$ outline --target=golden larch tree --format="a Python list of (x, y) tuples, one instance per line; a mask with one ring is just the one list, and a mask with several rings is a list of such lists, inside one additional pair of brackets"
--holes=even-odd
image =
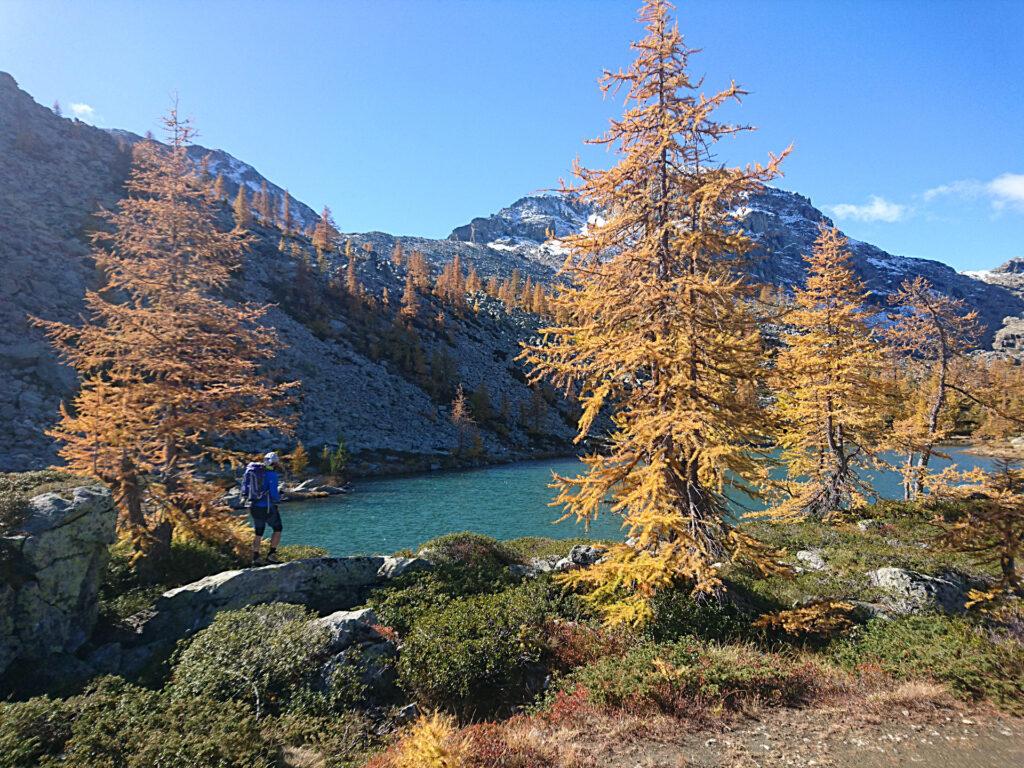
[(998, 459), (992, 471), (975, 470), (967, 472), (959, 471), (955, 466), (927, 479), (932, 502), (954, 502), (946, 505), (939, 504), (935, 522), (941, 531), (938, 542), (941, 546), (971, 555), (980, 563), (998, 567), (999, 581), (996, 589), (972, 594), (972, 598), (978, 602), (986, 602), (1002, 592), (1024, 597), (1024, 586), (1019, 570), (1019, 562), (1024, 553), (1024, 472), (1013, 460)]
[(294, 224), (291, 212), (290, 201), (290, 195), (287, 189), (284, 192), (282, 203), (281, 217), (280, 221), (282, 233), (287, 236), (291, 234)]
[(320, 217), (315, 226), (311, 239), (312, 244), (321, 258), (326, 254), (334, 252), (338, 247), (340, 236), (328, 206), (324, 206)]
[(392, 266), (396, 269), (400, 269), (404, 265), (405, 261), (403, 246), (400, 240), (396, 240), (392, 250), (390, 258)]
[(416, 285), (412, 271), (407, 271), (404, 289), (401, 299), (401, 307), (400, 312), (401, 316), (410, 319), (415, 319), (419, 311), (419, 300)]
[(175, 107), (164, 120), (170, 146), (149, 140), (137, 143), (126, 195), (113, 211), (100, 214), (109, 227), (96, 235), (95, 263), (108, 280), (102, 290), (86, 292), (86, 318), (81, 326), (39, 320), (62, 356), (79, 374), (82, 388), (49, 434), (62, 444), (59, 451), (71, 472), (96, 477), (112, 487), (120, 511), (120, 529), (145, 554), (165, 553), (171, 533), (224, 541), (238, 535), (241, 522), (217, 501), (223, 491), (196, 475), (204, 462), (227, 460), (231, 455), (217, 447), (226, 439), (265, 429), (290, 432), (291, 420), (282, 415), (293, 384), (274, 384), (260, 370), (279, 347), (275, 331), (260, 324), (266, 307), (228, 303), (218, 296), (240, 264), (250, 239), (243, 230), (220, 231), (216, 225), (218, 204), (208, 183), (203, 183), (186, 152), (194, 129), (179, 118)]
[(251, 211), (247, 196), (247, 190), (245, 184), (240, 184), (233, 206), (234, 220), (236, 229), (240, 231), (245, 231), (251, 226), (252, 220)]
[(773, 411), (779, 423), (779, 442), (788, 474), (780, 489), (785, 496), (770, 512), (778, 520), (810, 515), (818, 518), (847, 509), (870, 488), (858, 474), (873, 461), (883, 438), (888, 401), (884, 384), (886, 365), (884, 350), (872, 331), (872, 313), (867, 304), (867, 289), (853, 271), (844, 236), (836, 229), (822, 224), (811, 254), (805, 257), (808, 271), (805, 285), (795, 291), (792, 310), (783, 318), (788, 330), (783, 334), (784, 346), (777, 357), (773, 379), (777, 400)]
[(915, 500), (923, 493), (924, 480), (937, 445), (949, 437), (955, 425), (955, 418), (961, 399), (955, 392), (962, 388), (954, 363), (974, 346), (979, 335), (977, 312), (968, 310), (964, 302), (938, 293), (923, 276), (904, 281), (889, 301), (898, 309), (886, 337), (897, 356), (898, 411), (894, 420), (888, 444), (905, 457), (902, 468), (905, 500)]
[(428, 289), (430, 285), (430, 271), (423, 253), (417, 250), (413, 250), (408, 258), (407, 271), (417, 289), (424, 290)]
[(465, 289), (468, 294), (477, 294), (482, 288), (482, 282), (475, 266), (471, 264), (466, 278)]
[(214, 182), (213, 193), (216, 200), (223, 200), (226, 196), (226, 191), (224, 178), (222, 173), (218, 173)]
[[(727, 102), (739, 101), (745, 92), (735, 84), (708, 97), (687, 71), (691, 56), (664, 0), (647, 0), (640, 13), (647, 36), (632, 46), (638, 57), (626, 71), (604, 74), (602, 91), (627, 90), (626, 111), (596, 143), (615, 145), (621, 160), (610, 170), (577, 169), (579, 198), (603, 212), (604, 220), (562, 242), (570, 250), (562, 272), (570, 284), (554, 299), (565, 322), (542, 330), (543, 341), (526, 345), (522, 355), (535, 381), (548, 377), (556, 386), (579, 393), (582, 409), (576, 441), (586, 438), (601, 411), (611, 410), (614, 428), (598, 452), (585, 456), (586, 472), (574, 477), (555, 476), (556, 504), (564, 507), (564, 518), (590, 522), (606, 509), (622, 517), (627, 541), (613, 545), (599, 564), (567, 575), (567, 582), (590, 590), (587, 596), (610, 623), (643, 621), (650, 616), (650, 598), (658, 591), (685, 582), (698, 594), (721, 590), (720, 568), (729, 559), (745, 559), (766, 570), (780, 570), (774, 554), (733, 524), (725, 493), (732, 486), (753, 493), (766, 475), (765, 458), (754, 446), (764, 444), (766, 428), (756, 401), (757, 377), (763, 362), (762, 340), (746, 301), (750, 290), (736, 269), (753, 244), (736, 227), (731, 211), (750, 193), (778, 174), (779, 156), (764, 166), (728, 169), (716, 161), (713, 150), (718, 140), (747, 129), (715, 120), (715, 111)], [(505, 291), (515, 302), (519, 275)]]

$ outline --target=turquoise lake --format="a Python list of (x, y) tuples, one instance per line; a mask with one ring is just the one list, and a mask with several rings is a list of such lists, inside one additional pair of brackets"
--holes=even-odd
[[(573, 458), (525, 462), (478, 469), (355, 481), (352, 493), (327, 499), (281, 505), (285, 527), (283, 543), (323, 546), (333, 555), (388, 553), (404, 548), (413, 548), (436, 535), (470, 529), (502, 540), (525, 536), (613, 538), (621, 535), (618, 519), (608, 515), (592, 524), (589, 532), (569, 521), (554, 525), (560, 510), (547, 506), (553, 495), (548, 485), (553, 470), (561, 474), (576, 474), (582, 465)], [(900, 476), (892, 472), (875, 472), (872, 479), (877, 492), (884, 498), (901, 498)], [(956, 448), (944, 449), (961, 468), (992, 466), (990, 460)], [(949, 460), (933, 459), (935, 469), (949, 465)]]

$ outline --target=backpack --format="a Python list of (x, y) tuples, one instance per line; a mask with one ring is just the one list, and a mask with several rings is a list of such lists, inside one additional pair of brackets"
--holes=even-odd
[(268, 496), (269, 492), (266, 481), (266, 468), (262, 462), (250, 462), (246, 467), (243, 476), (241, 488), (241, 496), (243, 500), (251, 504)]

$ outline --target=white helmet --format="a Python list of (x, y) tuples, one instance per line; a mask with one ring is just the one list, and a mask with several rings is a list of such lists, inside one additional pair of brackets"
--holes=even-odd
[(279, 463), (279, 458), (277, 452), (269, 452), (264, 456), (263, 463), (268, 467), (273, 465)]

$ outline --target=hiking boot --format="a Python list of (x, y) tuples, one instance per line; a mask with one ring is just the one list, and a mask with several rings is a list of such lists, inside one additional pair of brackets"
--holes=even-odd
[(268, 553), (265, 561), (267, 565), (274, 564), (280, 564), (281, 562), (278, 558), (275, 550), (271, 549)]
[(251, 567), (258, 567), (262, 565), (261, 560), (261, 554), (254, 552), (251, 558)]

